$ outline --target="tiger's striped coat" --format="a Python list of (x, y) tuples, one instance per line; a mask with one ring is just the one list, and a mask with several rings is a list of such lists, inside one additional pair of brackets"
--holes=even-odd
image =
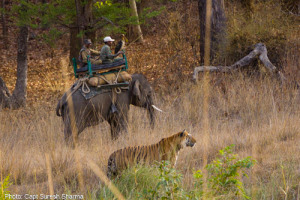
[(123, 149), (119, 149), (111, 154), (108, 160), (108, 169), (107, 176), (110, 178), (119, 174), (123, 170), (130, 166), (132, 166), (139, 163), (144, 164), (150, 165), (155, 163), (155, 160), (159, 162), (165, 160), (169, 160), (173, 167), (175, 166), (179, 151), (184, 147), (188, 146), (193, 147), (196, 142), (195, 138), (192, 137), (186, 130), (175, 134), (169, 137), (163, 139), (159, 142), (155, 144), (145, 146), (141, 146), (127, 147)]

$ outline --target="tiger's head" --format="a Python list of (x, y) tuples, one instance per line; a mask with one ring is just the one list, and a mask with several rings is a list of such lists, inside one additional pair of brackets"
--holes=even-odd
[(192, 136), (185, 130), (181, 131), (183, 132), (178, 133), (179, 139), (180, 137), (182, 147), (193, 147), (195, 145), (196, 141), (196, 139)]

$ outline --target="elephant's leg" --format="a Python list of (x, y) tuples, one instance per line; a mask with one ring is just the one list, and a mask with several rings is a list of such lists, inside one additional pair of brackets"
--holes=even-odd
[(72, 130), (71, 126), (69, 125), (67, 126), (65, 126), (64, 133), (65, 138), (64, 138), (67, 145), (73, 147), (74, 147), (76, 141), (77, 144), (78, 142), (78, 137), (79, 135), (82, 131), (79, 132), (78, 130)]
[(64, 139), (66, 143), (68, 146), (72, 146), (73, 144), (73, 142), (72, 133), (68, 127), (65, 127), (64, 134)]
[(121, 133), (126, 133), (127, 135), (128, 131), (128, 124), (126, 119), (127, 118), (123, 116), (121, 119), (119, 124), (120, 128), (119, 128)]
[(127, 121), (122, 114), (118, 113), (113, 113), (115, 114), (111, 114), (108, 120), (109, 123), (111, 127), (111, 135), (113, 140), (117, 139), (119, 137), (120, 133), (127, 133), (128, 126)]
[(116, 140), (118, 137), (120, 132), (120, 128), (119, 123), (118, 114), (114, 113), (115, 114), (111, 114), (108, 120), (109, 123), (111, 128), (111, 134), (112, 140)]
[(64, 138), (65, 142), (67, 145), (68, 147), (72, 142), (72, 133), (70, 123), (69, 113), (68, 109), (67, 104), (63, 104), (61, 107), (61, 116), (63, 121), (64, 127)]
[(72, 137), (72, 133), (71, 130), (70, 125), (68, 125), (66, 124), (64, 128), (64, 138), (66, 141), (70, 139), (71, 138), (72, 138), (71, 135)]
[(72, 132), (69, 118), (67, 116), (64, 120), (64, 139), (67, 145), (69, 146), (73, 146), (72, 136)]
[(74, 126), (76, 127), (74, 128), (72, 128), (72, 123), (71, 122), (69, 115), (66, 115), (65, 119), (64, 117), (64, 138), (67, 145), (70, 146), (74, 147), (74, 138), (77, 141), (79, 133), (83, 130), (78, 130), (78, 123), (74, 124), (73, 125)]

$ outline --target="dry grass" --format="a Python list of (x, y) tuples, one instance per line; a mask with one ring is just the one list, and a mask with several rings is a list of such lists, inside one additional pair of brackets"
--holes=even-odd
[[(109, 155), (115, 150), (129, 145), (148, 144), (158, 142), (161, 138), (185, 129), (192, 133), (197, 138), (197, 145), (192, 149), (185, 149), (180, 155), (177, 168), (182, 171), (185, 177), (184, 181), (188, 188), (192, 186), (191, 179), (192, 169), (198, 169), (202, 167), (203, 152), (208, 152), (208, 162), (214, 158), (218, 150), (230, 144), (235, 144), (237, 153), (241, 156), (251, 156), (258, 161), (251, 173), (250, 179), (245, 181), (251, 190), (251, 196), (283, 198), (284, 194), (280, 188), (287, 189), (289, 197), (297, 198), (299, 187), (299, 164), (300, 120), (299, 97), (294, 89), (285, 87), (279, 88), (270, 78), (250, 78), (240, 75), (228, 75), (220, 87), (218, 86), (211, 87), (209, 99), (209, 137), (204, 141), (203, 119), (202, 114), (203, 90), (201, 81), (197, 86), (186, 82), (176, 92), (161, 98), (158, 94), (156, 99), (159, 106), (164, 109), (165, 113), (158, 114), (156, 128), (151, 130), (145, 117), (145, 111), (138, 108), (132, 107), (130, 113), (129, 134), (123, 136), (113, 143), (110, 139), (108, 123), (103, 123), (98, 126), (86, 129), (79, 137), (78, 151), (80, 155), (85, 185), (85, 194), (89, 191), (93, 194), (101, 186), (96, 175), (88, 168), (86, 158), (92, 159), (105, 172)], [(14, 185), (9, 190), (13, 193), (48, 193), (47, 167), (44, 153), (50, 155), (55, 193), (67, 193), (78, 194), (79, 190), (74, 153), (72, 149), (66, 147), (63, 138), (63, 131), (61, 119), (55, 115), (54, 104), (50, 113), (48, 108), (39, 107), (34, 109), (26, 109), (15, 111), (1, 111), (0, 116), (1, 120), (0, 129), (0, 161), (0, 166), (2, 178), (10, 174)]]
[[(120, 137), (117, 141), (111, 142), (110, 137), (110, 128), (106, 122), (87, 129), (79, 136), (79, 142), (77, 150), (82, 166), (84, 185), (84, 191), (80, 191), (74, 151), (66, 146), (63, 139), (63, 125), (61, 120), (55, 113), (57, 97), (61, 91), (66, 91), (65, 86), (69, 86), (74, 78), (66, 82), (64, 77), (72, 77), (72, 67), (59, 67), (66, 66), (66, 60), (40, 64), (48, 70), (41, 77), (40, 70), (36, 71), (29, 69), (29, 83), (28, 94), (30, 102), (30, 107), (15, 111), (1, 110), (0, 115), (0, 177), (5, 177), (10, 174), (13, 184), (10, 188), (11, 194), (47, 194), (49, 190), (48, 183), (48, 175), (45, 154), (50, 156), (55, 194), (84, 194), (87, 199), (94, 199), (96, 191), (104, 185), (87, 164), (88, 159), (96, 163), (102, 171), (106, 173), (107, 161), (110, 154), (117, 149), (132, 145), (144, 145), (158, 142), (161, 138), (182, 130), (187, 129), (197, 140), (196, 146), (192, 149), (185, 149), (180, 154), (177, 167), (184, 175), (184, 183), (188, 188), (192, 187), (192, 171), (203, 167), (203, 157), (207, 157), (208, 162), (214, 159), (219, 150), (231, 144), (235, 144), (235, 151), (240, 157), (251, 156), (258, 162), (250, 172), (249, 179), (245, 179), (247, 191), (254, 199), (300, 199), (300, 182), (300, 122), (300, 97), (298, 91), (288, 86), (279, 87), (275, 80), (268, 77), (249, 77), (241, 73), (211, 77), (211, 82), (208, 99), (208, 126), (204, 124), (203, 111), (203, 84), (201, 80), (197, 85), (183, 81), (197, 64), (198, 53), (197, 45), (193, 43), (198, 41), (197, 30), (198, 22), (195, 16), (181, 12), (176, 8), (167, 15), (161, 22), (165, 34), (161, 40), (147, 40), (144, 46), (133, 45), (126, 50), (130, 65), (130, 72), (141, 72), (147, 75), (151, 83), (157, 90), (156, 103), (166, 112), (158, 114), (156, 128), (151, 131), (145, 111), (135, 107), (131, 107), (129, 119), (129, 133)], [(285, 69), (294, 76), (294, 80), (299, 80), (299, 60), (294, 47), (288, 54)], [(197, 6), (195, 2), (189, 4), (188, 13), (197, 13)], [(11, 77), (12, 71), (4, 71), (4, 78), (7, 82)], [(44, 84), (36, 84), (35, 79), (43, 78)], [(208, 137), (204, 137), (204, 132), (208, 132)], [(61, 69), (61, 75), (56, 73)], [(37, 63), (34, 57), (32, 62)], [(16, 65), (10, 62), (9, 66)], [(51, 67), (57, 69), (50, 71)], [(184, 28), (177, 31), (178, 27)], [(13, 88), (13, 82), (9, 88)], [(193, 33), (188, 32), (193, 29)]]

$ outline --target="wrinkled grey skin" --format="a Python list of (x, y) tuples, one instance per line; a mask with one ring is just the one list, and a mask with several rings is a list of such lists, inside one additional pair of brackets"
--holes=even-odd
[[(96, 125), (105, 120), (110, 124), (111, 128), (111, 135), (112, 139), (117, 139), (121, 131), (122, 132), (127, 132), (128, 114), (130, 104), (141, 107), (147, 109), (149, 116), (150, 120), (150, 124), (153, 129), (154, 125), (154, 110), (152, 106), (153, 104), (153, 91), (149, 83), (145, 77), (141, 74), (132, 74), (132, 80), (129, 86), (129, 90), (122, 91), (121, 93), (117, 95), (116, 105), (118, 112), (113, 114), (109, 111), (112, 103), (111, 95), (112, 96), (111, 92), (100, 94), (88, 100), (83, 97), (78, 90), (73, 93), (72, 97), (74, 108), (75, 118), (77, 130), (77, 134), (79, 134), (87, 127)], [(66, 99), (67, 95), (66, 92), (58, 103), (56, 110), (57, 115), (62, 117), (64, 124), (64, 133), (65, 139), (67, 143), (72, 139), (72, 133), (70, 119), (70, 110)]]

